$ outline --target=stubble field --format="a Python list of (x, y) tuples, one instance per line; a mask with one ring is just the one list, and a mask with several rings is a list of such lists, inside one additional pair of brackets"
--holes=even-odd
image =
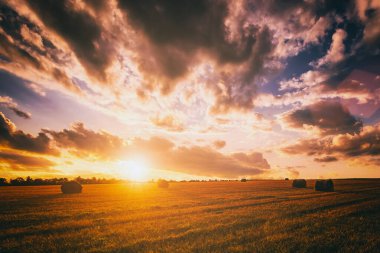
[(0, 252), (246, 252), (380, 252), (380, 179), (374, 180), (334, 180), (336, 192), (317, 192), (313, 190), (314, 181), (308, 181), (308, 189), (293, 189), (290, 181), (283, 181), (213, 182), (171, 183), (168, 189), (157, 188), (156, 184), (150, 183), (110, 185), (84, 185), (83, 194), (61, 195), (59, 186), (0, 187)]

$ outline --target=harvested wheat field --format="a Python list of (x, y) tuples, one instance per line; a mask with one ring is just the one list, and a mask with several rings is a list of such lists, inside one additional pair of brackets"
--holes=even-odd
[(380, 180), (334, 180), (336, 192), (317, 192), (313, 189), (314, 181), (307, 181), (307, 188), (292, 188), (292, 181), (267, 181), (229, 182), (193, 182), (171, 183), (169, 188), (160, 188), (152, 183), (101, 185), (84, 185), (82, 194), (61, 194), (59, 186), (0, 187), (0, 252), (246, 252), (378, 252), (380, 248)]

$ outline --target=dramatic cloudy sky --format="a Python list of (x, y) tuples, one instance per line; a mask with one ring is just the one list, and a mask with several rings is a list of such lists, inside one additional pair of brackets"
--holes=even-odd
[[(85, 176), (128, 177), (134, 179), (164, 177), (178, 179), (201, 178), (259, 178), (380, 177), (380, 0), (334, 1), (303, 0), (293, 1), (255, 0), (225, 1), (221, 0), (145, 1), (111, 0), (0, 0), (0, 175), (6, 177), (31, 175), (46, 177), (80, 175)], [(140, 168), (146, 175), (138, 174)]]

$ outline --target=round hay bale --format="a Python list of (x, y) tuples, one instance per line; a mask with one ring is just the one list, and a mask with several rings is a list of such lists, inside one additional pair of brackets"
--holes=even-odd
[(288, 181), (289, 179), (290, 178), (285, 178), (285, 181)]
[(169, 186), (169, 182), (163, 179), (159, 179), (157, 182), (157, 186), (160, 188), (168, 188)]
[(323, 187), (323, 181), (321, 180), (316, 180), (315, 185), (315, 190), (318, 191), (322, 191)]
[(334, 191), (334, 184), (332, 180), (330, 179), (328, 180), (326, 180), (326, 191), (332, 191), (330, 192)]
[(306, 180), (304, 179), (295, 179), (297, 180), (293, 180), (292, 185), (293, 187), (298, 188), (306, 188)]
[(239, 181), (243, 182), (247, 182), (247, 179), (244, 178)]
[(82, 191), (82, 185), (79, 183), (75, 181), (67, 181), (69, 182), (65, 182), (61, 185), (61, 189), (62, 193), (66, 194), (70, 194), (81, 193)]
[(334, 185), (332, 180), (330, 179), (328, 180), (317, 180), (315, 183), (315, 190), (318, 191), (326, 191), (330, 192), (334, 191)]

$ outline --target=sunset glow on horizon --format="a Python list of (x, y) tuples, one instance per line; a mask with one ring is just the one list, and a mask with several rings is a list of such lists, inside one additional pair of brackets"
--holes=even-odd
[(149, 170), (150, 170), (145, 161), (141, 159), (130, 159), (132, 160), (124, 161), (120, 161), (119, 163), (120, 167), (120, 177), (123, 178), (136, 181), (147, 181), (149, 176)]
[(219, 1), (197, 0), (190, 1), (66, 0), (0, 0), (0, 177), (93, 177), (118, 178), (141, 182), (161, 178), (178, 180), (201, 179), (220, 179), (341, 178), (380, 178), (380, 0), (330, 1), (269, 1), (257, 0)]

